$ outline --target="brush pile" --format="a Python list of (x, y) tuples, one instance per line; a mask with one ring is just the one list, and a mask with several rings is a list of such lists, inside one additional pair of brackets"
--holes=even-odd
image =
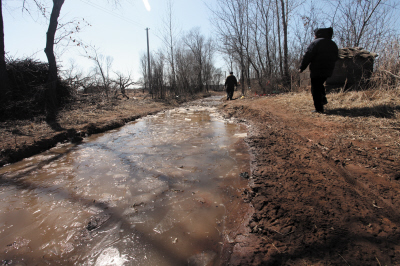
[[(42, 116), (45, 114), (45, 92), (47, 83), (48, 71), (48, 64), (30, 59), (24, 59), (22, 60), (10, 60), (6, 65), (10, 88), (9, 92), (5, 96), (0, 107), (0, 120), (2, 121), (16, 119), (29, 119), (33, 117)], [(72, 96), (72, 92), (65, 83), (58, 77), (57, 88), (57, 97), (60, 105), (64, 104)]]

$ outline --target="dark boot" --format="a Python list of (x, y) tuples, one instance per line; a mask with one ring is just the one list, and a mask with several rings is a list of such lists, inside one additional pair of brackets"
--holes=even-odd
[(324, 96), (322, 102), (323, 105), (326, 105), (328, 102), (327, 98), (325, 97), (327, 96)]

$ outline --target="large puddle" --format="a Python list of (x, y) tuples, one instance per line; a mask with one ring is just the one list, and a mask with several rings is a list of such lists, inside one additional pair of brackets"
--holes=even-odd
[(0, 255), (3, 265), (218, 265), (225, 234), (227, 217), (234, 216), (238, 207), (242, 206), (239, 194), (248, 181), (239, 175), (249, 171), (249, 155), (243, 139), (246, 135), (246, 128), (221, 118), (213, 105), (218, 99), (210, 98), (200, 102), (140, 119), (119, 129), (87, 138), (79, 145), (64, 144), (18, 163), (0, 168)]

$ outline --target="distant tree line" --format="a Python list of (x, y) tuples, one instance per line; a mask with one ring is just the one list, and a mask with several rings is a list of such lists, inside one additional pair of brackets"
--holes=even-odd
[[(163, 46), (150, 54), (151, 73), (148, 73), (146, 53), (141, 56), (141, 66), (143, 77), (142, 84), (156, 98), (174, 97), (184, 94), (192, 94), (209, 90), (213, 86), (221, 84), (225, 77), (226, 72), (216, 67), (214, 62), (216, 53), (222, 54), (228, 71), (234, 71), (240, 80), (241, 92), (245, 94), (254, 87), (261, 92), (282, 91), (289, 90), (296, 85), (299, 78), (297, 68), (306, 47), (313, 39), (313, 30), (318, 27), (334, 27), (334, 39), (340, 47), (357, 46), (380, 54), (376, 66), (393, 67), (392, 77), (398, 76), (399, 64), (398, 50), (399, 40), (396, 11), (400, 3), (396, 0), (323, 0), (319, 1), (303, 0), (217, 0), (209, 7), (214, 28), (214, 38), (203, 35), (198, 27), (183, 33), (179, 32), (174, 19), (172, 0), (167, 1), (166, 16), (158, 36), (163, 41)], [(61, 25), (58, 20), (64, 0), (52, 0), (52, 10), (48, 15), (43, 1), (35, 0), (22, 0), (23, 10), (30, 10), (26, 5), (29, 1), (34, 4), (48, 20), (49, 26), (44, 44), (48, 67), (46, 84), (41, 91), (41, 95), (45, 95), (44, 105), (48, 122), (56, 119), (61, 96), (67, 94), (59, 92), (59, 68), (54, 51), (55, 45), (64, 39), (75, 42), (69, 35), (80, 30), (78, 26), (73, 30), (65, 30), (70, 22)], [(68, 71), (64, 73), (67, 82), (74, 88), (84, 88), (88, 90), (94, 87), (100, 88), (101, 93), (107, 97), (115, 96), (117, 91), (123, 92), (132, 82), (131, 77), (116, 73), (118, 78), (110, 79), (112, 58), (102, 56), (95, 47), (86, 47), (87, 57), (95, 64), (95, 69), (90, 78)], [(1, 33), (0, 47), (2, 56), (0, 56), (0, 106), (14, 93), (7, 72), (4, 42), (3, 5), (0, 0), (0, 25)]]
[(223, 76), (221, 69), (215, 67), (214, 58), (217, 51), (217, 43), (211, 37), (207, 37), (202, 34), (199, 27), (193, 28), (187, 32), (181, 33), (178, 28), (177, 24), (174, 20), (173, 7), (173, 1), (169, 0), (167, 3), (166, 13), (163, 19), (163, 26), (156, 35), (162, 40), (162, 46), (156, 51), (150, 53), (150, 66), (151, 74), (148, 73), (148, 57), (147, 53), (142, 53), (140, 65), (143, 77), (142, 84), (155, 98), (162, 98), (171, 97), (187, 94), (195, 94), (200, 92), (207, 91), (213, 86), (219, 85)]
[(307, 46), (314, 38), (313, 30), (318, 27), (334, 27), (334, 39), (340, 47), (361, 47), (379, 54), (378, 64), (385, 62), (391, 54), (396, 53), (393, 49), (393, 43), (398, 43), (398, 34), (397, 17), (394, 13), (399, 4), (396, 0), (330, 0), (316, 1), (294, 0), (217, 0), (216, 6), (211, 8), (219, 50), (224, 56), (229, 66), (240, 73), (241, 89), (243, 94), (253, 85), (257, 85), (259, 91), (265, 92), (273, 90), (289, 90), (299, 79), (297, 69), (302, 56)]
[(334, 27), (334, 41), (341, 47), (360, 47), (379, 54), (377, 65), (386, 65), (390, 61), (392, 66), (398, 64), (398, 59), (392, 58), (399, 44), (398, 36), (397, 18), (394, 13), (399, 4), (396, 0), (324, 0), (320, 1), (300, 0), (216, 0), (215, 5), (209, 8), (216, 38), (205, 38), (198, 27), (180, 35), (174, 22), (172, 1), (167, 1), (167, 15), (164, 21), (164, 27), (160, 34), (164, 46), (150, 55), (152, 73), (148, 76), (147, 53), (141, 56), (141, 65), (144, 87), (150, 90), (155, 97), (164, 98), (170, 95), (178, 95), (184, 93), (196, 93), (208, 89), (210, 85), (221, 83), (227, 73), (215, 68), (213, 60), (216, 53), (222, 54), (228, 71), (234, 71), (239, 78), (241, 94), (246, 94), (253, 86), (260, 94), (275, 91), (287, 91), (299, 85), (298, 65), (308, 45), (314, 38), (314, 29), (321, 27)]
[(151, 80), (149, 80), (147, 62), (147, 54), (143, 54), (141, 58), (141, 67), (143, 75), (143, 85), (156, 98), (163, 98), (188, 94), (194, 94), (209, 90), (212, 85), (219, 85), (222, 77), (222, 70), (214, 67), (213, 58), (217, 48), (211, 38), (207, 38), (201, 33), (199, 28), (194, 28), (174, 42), (180, 45), (170, 45), (171, 42), (166, 43), (166, 46), (161, 48), (156, 52), (150, 53), (151, 71)]

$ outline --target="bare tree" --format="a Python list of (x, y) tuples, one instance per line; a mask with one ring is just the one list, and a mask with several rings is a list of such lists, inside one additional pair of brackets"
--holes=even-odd
[(183, 40), (187, 47), (189, 48), (193, 55), (196, 61), (195, 69), (197, 76), (197, 87), (196, 91), (198, 92), (202, 91), (203, 87), (203, 59), (204, 59), (203, 55), (205, 47), (205, 38), (200, 32), (200, 28), (197, 27), (190, 30), (184, 38)]
[(143, 79), (143, 83), (142, 85), (145, 91), (146, 90), (148, 89), (148, 70), (148, 65), (147, 53), (143, 53), (141, 57), (140, 58), (140, 68), (142, 71)]
[(152, 73), (151, 77), (152, 91), (157, 98), (164, 99), (166, 96), (166, 91), (164, 79), (164, 67), (165, 57), (161, 50), (159, 52), (152, 56), (151, 57), (151, 65)]
[[(132, 80), (130, 73), (128, 76), (124, 76), (122, 73), (118, 72), (116, 72), (117, 77), (114, 81), (117, 85), (123, 97), (124, 97), (128, 99), (130, 98), (126, 95), (126, 88), (136, 83)], [(117, 94), (117, 91), (116, 92)]]
[[(64, 24), (59, 24), (59, 18), (61, 10), (65, 0), (52, 0), (53, 3), (49, 21), (49, 24), (46, 36), (46, 46), (44, 50), (48, 61), (49, 67), (47, 84), (46, 93), (46, 117), (47, 121), (51, 122), (55, 122), (57, 117), (58, 102), (57, 91), (58, 69), (56, 56), (54, 50), (56, 44), (63, 40), (73, 32), (67, 30), (62, 32), (59, 36), (56, 36), (57, 31), (64, 28), (67, 25), (73, 24), (73, 22), (68, 22)], [(32, 0), (39, 9), (44, 17), (46, 15), (46, 9), (40, 0)], [(27, 10), (29, 12), (28, 8), (25, 7), (27, 0), (23, 0), (23, 10)], [(116, 5), (120, 2), (117, 0), (111, 0)], [(77, 41), (71, 38), (70, 40), (74, 43)], [(80, 42), (76, 43), (79, 47)], [(80, 27), (76, 28), (78, 32)]]
[(86, 57), (91, 60), (94, 64), (94, 67), (95, 75), (99, 77), (101, 81), (100, 85), (107, 98), (108, 98), (110, 93), (112, 82), (110, 75), (113, 59), (112, 57), (108, 56), (106, 57), (101, 54), (99, 54), (98, 49), (93, 46), (88, 46), (89, 51), (90, 52), (86, 51), (87, 53)]
[(175, 50), (177, 39), (177, 28), (173, 19), (174, 18), (173, 9), (173, 4), (172, 0), (167, 0), (167, 11), (166, 18), (162, 20), (164, 24), (163, 31), (161, 34), (161, 39), (165, 47), (166, 53), (165, 59), (168, 62), (167, 71), (169, 71), (169, 85), (171, 91), (176, 91), (176, 87), (175, 54)]
[(45, 53), (48, 61), (49, 67), (48, 78), (47, 83), (48, 85), (46, 89), (46, 119), (51, 122), (56, 121), (58, 101), (57, 96), (57, 86), (58, 72), (56, 58), (54, 52), (55, 36), (58, 24), (58, 20), (63, 3), (64, 5), (64, 0), (53, 0), (53, 6), (50, 18), (48, 30), (46, 36), (46, 42)]
[(86, 77), (83, 76), (83, 70), (79, 69), (76, 63), (72, 58), (70, 61), (69, 67), (65, 70), (60, 73), (64, 81), (66, 81), (69, 87), (73, 89), (74, 93), (75, 92), (79, 91), (77, 90), (82, 87), (82, 82)]
[(180, 93), (187, 93), (192, 94), (196, 92), (197, 83), (196, 64), (196, 60), (193, 53), (182, 45), (179, 45), (176, 50), (176, 66), (177, 82)]
[(215, 85), (220, 86), (222, 78), (223, 78), (222, 70), (219, 68), (213, 71), (212, 83), (215, 87)]
[(336, 16), (337, 17), (332, 17), (333, 24), (335, 28), (335, 34), (340, 46), (347, 47), (362, 47), (365, 49), (374, 51), (379, 50), (379, 46), (383, 46), (393, 35), (395, 37), (394, 30), (397, 19), (393, 12), (398, 6), (399, 2), (395, 0), (331, 0), (329, 2), (333, 8), (337, 9)]
[[(283, 78), (284, 83), (288, 84), (290, 82), (289, 65), (289, 41), (288, 37), (289, 23), (290, 19), (292, 18), (291, 15), (299, 6), (304, 4), (305, 0), (276, 0), (275, 3), (276, 7), (276, 11), (278, 32), (279, 56), (280, 60), (280, 68), (281, 74)], [(280, 36), (283, 32), (283, 43), (281, 44), (282, 40)]]
[(214, 17), (213, 22), (217, 32), (220, 37), (220, 41), (226, 49), (224, 50), (232, 54), (234, 60), (240, 67), (240, 81), (242, 94), (245, 94), (245, 89), (244, 84), (247, 79), (248, 86), (250, 86), (250, 65), (252, 64), (250, 56), (253, 54), (253, 45), (250, 34), (251, 34), (251, 24), (254, 17), (251, 17), (255, 1), (245, 0), (218, 0), (218, 4), (216, 9), (212, 10)]
[(283, 75), (285, 80), (288, 81), (289, 77), (289, 73), (288, 56), (288, 4), (289, 0), (280, 0), (281, 10), (282, 25), (283, 31), (283, 35), (284, 39), (283, 41), (284, 63), (283, 61), (284, 66), (284, 70)]
[(260, 87), (265, 94), (266, 91), (266, 86), (267, 80), (270, 80), (274, 71), (273, 52), (274, 43), (271, 40), (272, 33), (273, 27), (273, 20), (269, 18), (274, 15), (273, 8), (272, 1), (256, 0), (256, 9), (253, 14), (254, 19), (253, 20), (252, 26), (251, 26), (254, 38), (254, 44), (255, 54), (257, 58), (251, 61), (255, 70), (258, 79), (258, 83)]
[(210, 38), (205, 42), (203, 57), (202, 63), (203, 61), (203, 68), (202, 72), (204, 84), (207, 92), (209, 89), (209, 85), (213, 84), (212, 83), (213, 76), (215, 69), (213, 63), (213, 56), (215, 52), (215, 46)]

